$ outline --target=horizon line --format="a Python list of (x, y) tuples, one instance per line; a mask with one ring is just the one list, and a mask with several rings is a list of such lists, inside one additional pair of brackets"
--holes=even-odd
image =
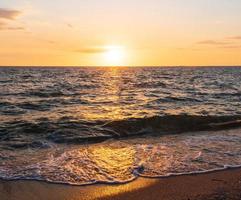
[(228, 67), (232, 68), (237, 68), (241, 67), (241, 65), (192, 65), (194, 66), (190, 65), (165, 65), (143, 66), (145, 65), (141, 66), (74, 66), (68, 65), (70, 66), (64, 65), (66, 66), (52, 65), (47, 66), (43, 65), (32, 65), (34, 66), (28, 65), (15, 65), (17, 66), (11, 65), (8, 66), (0, 65), (0, 68), (149, 68), (147, 67), (152, 68), (223, 68), (228, 68)]

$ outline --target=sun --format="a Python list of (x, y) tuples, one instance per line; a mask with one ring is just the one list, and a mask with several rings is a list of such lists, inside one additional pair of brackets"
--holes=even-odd
[(124, 47), (120, 46), (107, 46), (106, 49), (105, 54), (104, 52), (105, 61), (107, 65), (117, 66), (124, 65), (125, 57), (125, 51)]

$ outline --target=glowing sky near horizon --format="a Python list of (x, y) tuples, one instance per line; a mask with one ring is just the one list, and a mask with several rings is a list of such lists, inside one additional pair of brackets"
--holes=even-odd
[(0, 65), (69, 65), (73, 66), (126, 65), (135, 66), (152, 65), (241, 65), (241, 0), (235, 0), (150, 0), (90, 0), (86, 1), (72, 0), (2, 0), (0, 4)]

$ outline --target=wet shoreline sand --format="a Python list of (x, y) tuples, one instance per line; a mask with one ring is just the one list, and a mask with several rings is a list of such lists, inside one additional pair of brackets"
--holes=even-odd
[(166, 200), (207, 200), (211, 199), (220, 200), (226, 199), (231, 200), (241, 200), (241, 168), (237, 168), (235, 169), (231, 169), (203, 174), (189, 175), (176, 176), (165, 178), (151, 178), (153, 179), (140, 178), (130, 183), (118, 185), (111, 185), (99, 184), (87, 186), (73, 186), (61, 184), (52, 184), (39, 181), (0, 181), (0, 199), (3, 200), (90, 200), (94, 199), (109, 200), (113, 199), (117, 200), (132, 199), (136, 199), (140, 200), (151, 199), (155, 200), (159, 199)]

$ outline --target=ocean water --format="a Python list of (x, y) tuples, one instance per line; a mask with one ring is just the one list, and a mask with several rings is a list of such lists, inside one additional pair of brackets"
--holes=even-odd
[(9, 180), (26, 179), (81, 185), (99, 183), (124, 183), (140, 177), (159, 177), (203, 172), (223, 169), (229, 167), (236, 167), (241, 165), (241, 67), (132, 67), (116, 67), (82, 68), (70, 67), (66, 68), (2, 67), (0, 71), (0, 178)]

